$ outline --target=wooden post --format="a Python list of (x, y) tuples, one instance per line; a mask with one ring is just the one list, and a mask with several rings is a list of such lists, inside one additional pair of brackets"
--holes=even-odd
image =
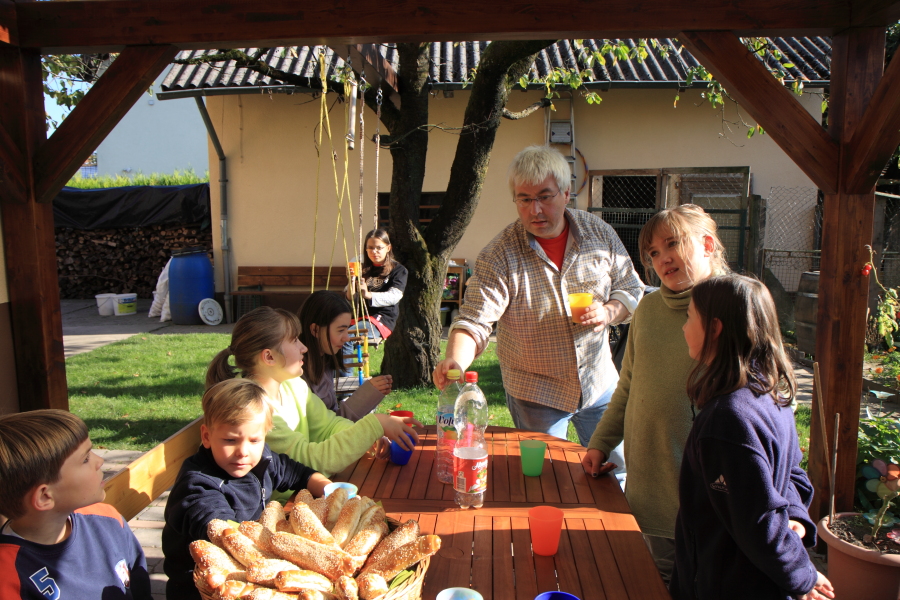
[(822, 242), (822, 262), (819, 281), (816, 356), (821, 368), (825, 424), (814, 410), (811, 416), (809, 471), (815, 489), (815, 496), (809, 512), (814, 521), (827, 514), (830, 486), (825, 457), (835, 443), (831, 438), (829, 448), (823, 448), (821, 427), (832, 437), (835, 414), (840, 413), (839, 455), (835, 483), (835, 505), (837, 511), (849, 511), (853, 507), (860, 398), (862, 391), (862, 371), (869, 278), (861, 274), (862, 266), (870, 259), (865, 246), (872, 243), (874, 212), (874, 184), (865, 189), (847, 189), (848, 179), (853, 173), (854, 157), (850, 149), (850, 142), (883, 74), (885, 29), (881, 28), (860, 28), (847, 30), (833, 37), (829, 119), (829, 132), (840, 148), (838, 192), (825, 194)]
[(7, 150), (0, 159), (5, 163), (0, 171), (15, 175), (10, 178), (21, 186), (19, 192), (0, 184), (0, 208), (17, 377), (19, 406), (22, 411), (44, 408), (68, 409), (67, 390), (54, 236), (52, 203), (36, 203), (34, 178), (31, 164), (34, 154), (46, 139), (39, 51), (0, 45), (0, 129), (4, 130)]

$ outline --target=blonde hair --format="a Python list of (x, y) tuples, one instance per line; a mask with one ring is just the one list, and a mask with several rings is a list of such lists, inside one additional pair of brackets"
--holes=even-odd
[(272, 427), (272, 408), (266, 400), (266, 392), (260, 385), (249, 379), (228, 379), (214, 385), (207, 390), (202, 398), (203, 422), (210, 430), (217, 424), (239, 425), (251, 420), (261, 412), (265, 412), (266, 418), (266, 431), (270, 431)]
[[(298, 339), (302, 330), (298, 316), (286, 310), (263, 306), (255, 309), (241, 317), (234, 326), (230, 346), (217, 354), (208, 367), (205, 384), (207, 389), (220, 382), (236, 377), (239, 369), (245, 377), (253, 374), (259, 353), (266, 349), (280, 350), (285, 341)], [(234, 356), (235, 368), (228, 363), (229, 356)]]
[(37, 486), (45, 484), (53, 484), (59, 480), (63, 464), (88, 438), (88, 428), (80, 418), (68, 412), (56, 409), (46, 409), (0, 416), (0, 513), (11, 519), (18, 519), (26, 513), (24, 502), (27, 494)]
[(553, 176), (561, 194), (569, 191), (571, 187), (571, 170), (566, 160), (558, 150), (544, 145), (534, 145), (525, 148), (515, 156), (508, 170), (508, 182), (511, 194), (515, 195), (515, 187), (522, 184), (533, 185), (541, 184), (548, 176)]
[[(713, 242), (713, 251), (710, 259), (711, 273), (716, 274), (724, 274), (730, 272), (726, 258), (726, 251), (718, 235), (716, 222), (699, 206), (692, 204), (685, 204), (672, 208), (662, 210), (651, 217), (641, 230), (638, 241), (641, 263), (649, 270), (653, 270), (652, 260), (649, 255), (649, 248), (654, 237), (663, 229), (667, 229), (680, 242), (675, 249), (690, 270), (690, 266), (685, 258), (688, 251), (698, 242), (698, 238), (711, 238)], [(687, 274), (693, 278), (692, 273)]]

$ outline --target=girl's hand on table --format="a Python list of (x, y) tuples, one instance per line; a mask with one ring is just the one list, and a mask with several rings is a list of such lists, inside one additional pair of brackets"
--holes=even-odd
[(596, 478), (615, 469), (618, 465), (607, 461), (607, 456), (601, 451), (597, 449), (589, 449), (582, 460), (582, 464), (586, 472)]
[(374, 387), (383, 395), (388, 395), (392, 390), (392, 375), (383, 375), (381, 376), (374, 377), (369, 380)]
[(376, 417), (382, 425), (385, 437), (396, 443), (403, 449), (408, 451), (413, 450), (414, 444), (410, 442), (408, 435), (414, 439), (417, 445), (419, 438), (417, 433), (412, 426), (414, 424), (422, 428), (424, 425), (412, 417), (402, 417), (389, 415), (380, 413), (376, 413)]

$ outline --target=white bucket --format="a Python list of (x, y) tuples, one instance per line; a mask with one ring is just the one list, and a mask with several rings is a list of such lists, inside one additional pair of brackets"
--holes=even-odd
[(115, 295), (114, 313), (116, 316), (131, 315), (136, 314), (136, 294), (132, 293), (127, 293), (125, 294), (119, 294)]
[(114, 313), (114, 307), (116, 294), (110, 293), (106, 293), (102, 294), (99, 294), (95, 296), (100, 317), (101, 316), (112, 316)]

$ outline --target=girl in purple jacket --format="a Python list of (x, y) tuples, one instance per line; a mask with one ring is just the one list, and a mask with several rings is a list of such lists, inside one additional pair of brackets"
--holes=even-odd
[(758, 281), (737, 274), (711, 278), (695, 286), (683, 329), (690, 355), (698, 363), (688, 378), (687, 391), (696, 414), (684, 451), (679, 483), (680, 508), (676, 522), (676, 558), (670, 590), (675, 600), (694, 599), (744, 598), (756, 600), (798, 598), (804, 600), (835, 597), (830, 582), (812, 566), (805, 548), (815, 543), (815, 527), (807, 512), (812, 496), (812, 485), (799, 464), (801, 457), (791, 404), (796, 388), (792, 367), (784, 352), (773, 300), (767, 289)]

